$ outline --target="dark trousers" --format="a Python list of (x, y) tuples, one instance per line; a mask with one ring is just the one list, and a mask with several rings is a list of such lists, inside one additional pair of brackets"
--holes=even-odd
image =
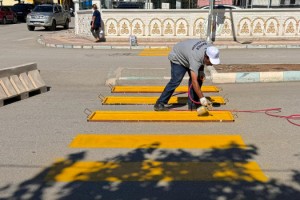
[[(187, 68), (181, 65), (177, 64), (171, 62), (171, 78), (161, 95), (157, 101), (157, 103), (165, 104), (169, 103), (168, 102), (175, 90), (181, 83), (186, 73), (187, 72), (188, 72), (190, 77), (189, 82), (189, 86), (188, 86), (189, 88), (192, 82), (191, 80), (190, 69)], [(198, 96), (192, 87), (190, 91), (191, 97), (194, 100), (198, 102), (199, 102), (199, 98)], [(190, 110), (193, 107), (191, 106), (195, 106), (189, 98), (188, 101), (188, 106)], [(202, 80), (198, 79), (198, 82), (201, 88), (202, 85)]]
[(95, 28), (91, 27), (91, 31), (93, 36), (94, 36), (95, 39), (100, 38), (99, 36), (100, 32), (100, 27), (93, 27)]
[[(198, 108), (200, 105), (201, 104), (196, 104), (191, 101), (191, 99), (189, 99), (191, 98), (194, 100), (192, 101), (199, 102), (200, 100), (197, 94), (193, 88), (192, 86), (190, 90), (190, 98), (189, 97), (188, 100), (188, 109), (190, 110), (194, 108)], [(203, 81), (199, 76), (197, 80), (200, 87), (201, 89), (203, 82)], [(191, 77), (189, 80), (189, 86), (187, 87), (190, 87), (192, 83)]]

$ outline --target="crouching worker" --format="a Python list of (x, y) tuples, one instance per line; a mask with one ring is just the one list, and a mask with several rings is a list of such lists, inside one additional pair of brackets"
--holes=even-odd
[[(204, 76), (204, 65), (216, 65), (220, 63), (219, 55), (219, 51), (216, 47), (212, 46), (204, 40), (194, 39), (190, 39), (177, 43), (173, 48), (168, 57), (171, 63), (171, 78), (169, 82), (166, 86), (164, 90), (154, 106), (154, 111), (165, 111), (169, 110), (165, 107), (175, 90), (181, 83), (187, 71), (190, 77), (189, 82), (189, 87), (192, 83), (192, 87), (190, 92), (192, 100), (198, 101), (200, 100), (201, 105), (208, 106), (208, 100), (204, 96), (201, 90), (202, 83), (202, 79)], [(189, 98), (188, 105), (189, 109), (197, 108)]]

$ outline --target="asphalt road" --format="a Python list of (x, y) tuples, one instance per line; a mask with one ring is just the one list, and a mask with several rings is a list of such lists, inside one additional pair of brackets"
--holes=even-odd
[[(7, 199), (260, 199), (300, 199), (300, 193), (300, 131), (299, 127), (291, 125), (284, 119), (270, 117), (264, 114), (239, 113), (234, 123), (90, 123), (86, 121), (86, 116), (83, 112), (86, 107), (92, 110), (152, 110), (152, 106), (103, 106), (97, 96), (100, 92), (103, 96), (110, 95), (110, 88), (104, 84), (108, 79), (116, 77), (141, 76), (161, 77), (169, 76), (169, 63), (166, 57), (138, 57), (138, 50), (94, 50), (46, 48), (36, 42), (37, 36), (52, 33), (42, 29), (32, 32), (27, 31), (26, 24), (16, 24), (12, 25), (0, 25), (0, 69), (31, 62), (36, 62), (44, 80), (51, 88), (49, 92), (7, 105), (0, 108), (0, 198)], [(200, 182), (194, 181), (185, 181), (171, 182), (166, 185), (156, 182), (139, 181), (107, 183), (89, 182), (77, 182), (57, 183), (45, 180), (49, 167), (60, 158), (76, 161), (142, 161), (148, 158), (155, 158), (164, 156), (177, 161), (195, 161), (200, 157), (210, 161), (236, 161), (245, 162), (252, 160), (257, 162), (270, 181), (264, 183), (254, 182), (227, 181), (223, 182), (209, 181)], [(68, 147), (73, 138), (80, 133), (125, 134), (171, 134), (178, 135), (207, 134), (211, 135), (218, 134), (241, 135), (248, 148), (244, 149), (222, 150), (177, 149), (173, 150), (149, 149), (77, 149)], [(226, 95), (229, 101), (222, 109), (252, 110), (279, 107), (283, 109), (281, 115), (300, 114), (300, 82), (278, 83), (225, 84), (220, 85), (223, 89), (221, 96)], [(221, 59), (223, 63), (299, 63), (299, 49), (238, 49), (238, 50), (221, 50)], [(120, 84), (166, 84), (166, 80), (162, 79), (146, 80), (119, 81)], [(71, 163), (61, 163), (60, 171)], [(209, 80), (205, 84), (211, 84)]]

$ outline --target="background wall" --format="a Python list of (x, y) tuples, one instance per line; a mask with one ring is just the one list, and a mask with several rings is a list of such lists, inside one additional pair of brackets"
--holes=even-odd
[[(166, 40), (190, 38), (205, 38), (206, 34), (208, 11), (195, 10), (150, 10), (146, 11), (136, 10), (102, 10), (103, 28), (107, 39), (108, 38), (120, 39), (124, 38), (128, 39), (129, 35), (135, 35), (140, 39), (162, 39)], [(220, 10), (214, 13), (214, 36), (215, 40), (233, 40), (237, 39), (260, 40), (273, 40), (280, 39), (299, 40), (300, 36), (300, 9), (246, 9), (240, 10)], [(86, 11), (78, 11), (75, 21), (75, 33), (82, 36), (91, 36), (90, 29), (90, 25), (92, 10)]]

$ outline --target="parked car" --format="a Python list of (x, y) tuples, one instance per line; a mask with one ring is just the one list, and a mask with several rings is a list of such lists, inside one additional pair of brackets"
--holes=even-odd
[(26, 18), (27, 26), (29, 31), (34, 31), (35, 27), (43, 27), (50, 30), (54, 31), (55, 30), (57, 26), (62, 26), (66, 29), (70, 28), (69, 27), (69, 23), (71, 22), (71, 17), (69, 12), (65, 10), (64, 9), (61, 5), (57, 4), (42, 4), (37, 6), (36, 6), (31, 13), (27, 15), (27, 20)]
[[(216, 4), (215, 6), (214, 4), (214, 9), (241, 9), (241, 8), (236, 6), (230, 5)], [(198, 9), (208, 9), (211, 7), (208, 5), (206, 6), (201, 7)]]
[(3, 24), (5, 24), (9, 22), (12, 23), (17, 23), (17, 17), (15, 13), (11, 10), (11, 8), (4, 6), (0, 6), (0, 22)]
[(12, 9), (16, 14), (19, 21), (22, 21), (26, 22), (26, 18), (29, 13), (34, 9), (34, 4), (27, 4), (17, 3), (19, 4), (15, 4), (12, 8)]

